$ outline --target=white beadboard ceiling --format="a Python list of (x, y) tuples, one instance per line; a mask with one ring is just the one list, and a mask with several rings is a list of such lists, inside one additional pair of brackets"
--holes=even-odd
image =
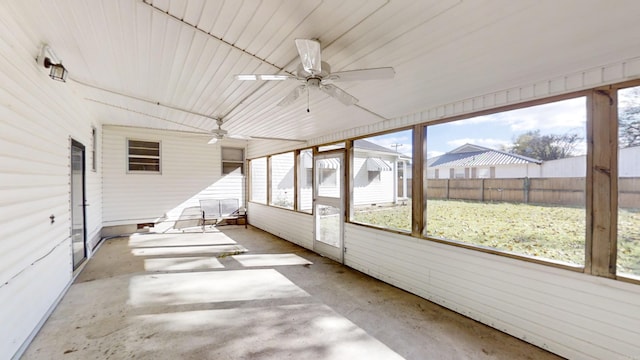
[[(439, 105), (640, 55), (640, 1), (634, 0), (309, 0), (55, 0), (5, 0), (0, 10), (9, 12), (29, 35), (32, 44), (25, 44), (35, 57), (42, 43), (48, 43), (70, 72), (69, 83), (103, 124), (205, 132), (215, 127), (214, 117), (223, 117), (225, 130), (236, 134), (306, 140), (348, 129), (414, 113)], [(278, 107), (277, 102), (296, 86), (298, 82), (239, 82), (232, 76), (239, 73), (292, 73), (299, 61), (294, 42), (295, 38), (316, 38), (321, 42), (323, 59), (336, 71), (391, 66), (397, 71), (394, 79), (362, 82), (343, 82), (338, 85), (361, 100), (356, 106), (347, 107), (320, 92), (311, 92), (309, 98), (310, 113), (306, 112), (308, 96), (302, 95), (292, 106)]]

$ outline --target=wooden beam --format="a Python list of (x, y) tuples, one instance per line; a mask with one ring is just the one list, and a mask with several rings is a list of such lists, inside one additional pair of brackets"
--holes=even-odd
[(618, 145), (617, 98), (616, 91), (608, 87), (594, 90), (588, 98), (587, 140), (588, 144), (587, 157), (587, 226), (585, 271), (593, 275), (612, 278), (616, 278), (617, 232), (617, 209), (618, 205), (617, 182), (618, 175), (617, 162)]
[(345, 196), (344, 203), (345, 211), (344, 222), (347, 223), (351, 221), (352, 213), (353, 189), (352, 175), (353, 173), (353, 157), (354, 153), (353, 148), (353, 140), (345, 140), (344, 167), (344, 190)]
[(301, 171), (302, 167), (300, 167), (300, 149), (295, 150), (293, 155), (294, 159), (294, 166), (293, 170), (294, 180), (294, 188), (293, 211), (299, 211), (299, 205), (298, 200), (299, 196), (298, 191), (300, 188), (299, 180), (300, 180), (299, 172)]
[(266, 182), (267, 186), (266, 199), (266, 205), (271, 205), (271, 200), (272, 196), (271, 191), (271, 176), (272, 172), (271, 170), (272, 160), (272, 156), (267, 156), (266, 161)]
[(418, 237), (422, 237), (426, 220), (426, 204), (425, 189), (426, 170), (424, 167), (424, 155), (426, 148), (426, 128), (421, 125), (416, 125), (413, 129), (412, 159), (413, 157), (412, 178), (412, 236)]

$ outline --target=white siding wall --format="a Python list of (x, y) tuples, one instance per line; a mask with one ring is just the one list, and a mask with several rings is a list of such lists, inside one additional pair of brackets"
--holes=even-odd
[[(227, 140), (212, 145), (207, 144), (209, 137), (183, 133), (124, 127), (105, 126), (103, 132), (103, 194), (105, 199), (103, 208), (104, 226), (132, 224), (154, 221), (166, 215), (169, 221), (177, 219), (185, 207), (199, 206), (199, 199), (210, 198), (220, 199), (229, 198), (238, 198), (240, 207), (244, 203), (245, 193), (244, 176), (237, 174), (221, 175), (221, 146), (243, 147), (244, 142), (234, 142)], [(159, 141), (161, 145), (161, 174), (153, 173), (127, 173), (127, 138), (140, 140)]]
[(619, 153), (619, 177), (640, 177), (640, 146), (636, 146), (636, 147), (621, 149)]
[(272, 188), (271, 193), (271, 203), (280, 206), (291, 208), (293, 208), (294, 192), (294, 158), (293, 153), (289, 153), (290, 156), (271, 157), (271, 184)]
[(349, 266), (522, 339), (566, 357), (574, 359), (639, 359), (640, 353), (640, 286), (479, 252), (376, 230), (352, 224), (345, 224), (345, 263)]
[[(353, 191), (354, 205), (366, 205), (392, 203), (394, 200), (395, 185), (394, 178), (394, 171), (383, 171), (374, 173), (380, 175), (369, 182), (370, 175), (366, 165), (367, 158), (356, 156), (353, 162), (354, 179), (353, 182)], [(392, 161), (388, 159), (383, 159), (391, 165)]]
[(299, 189), (299, 193), (298, 194), (300, 201), (299, 209), (306, 210), (311, 210), (313, 205), (313, 191), (312, 187), (303, 187)]
[(275, 235), (308, 249), (313, 249), (313, 215), (272, 207), (254, 203), (249, 203), (248, 212), (249, 221), (251, 225), (264, 230)]
[[(41, 43), (47, 39), (46, 35), (23, 29), (2, 1), (0, 9), (0, 55), (0, 359), (9, 359), (16, 353), (56, 303), (72, 279), (72, 262), (70, 236), (70, 137), (87, 146), (86, 199), (91, 206), (87, 208), (87, 238), (89, 243), (97, 243), (101, 225), (101, 172), (90, 172), (91, 128), (100, 124), (89, 117), (83, 99), (76, 96), (71, 82), (64, 83), (51, 80), (47, 71), (36, 64), (35, 59), (39, 52)], [(55, 215), (55, 223), (50, 222), (49, 215)]]
[(578, 156), (575, 157), (546, 161), (541, 165), (541, 172), (540, 177), (548, 178), (555, 177), (586, 177), (586, 156)]
[(519, 164), (517, 165), (502, 165), (504, 166), (496, 165), (495, 168), (495, 178), (513, 178), (536, 177), (540, 177), (541, 166), (536, 164)]
[(258, 158), (260, 159), (255, 159), (250, 162), (251, 170), (251, 176), (253, 180), (251, 182), (251, 194), (250, 201), (256, 201), (266, 204), (267, 200), (267, 183), (268, 185), (267, 176), (267, 158)]

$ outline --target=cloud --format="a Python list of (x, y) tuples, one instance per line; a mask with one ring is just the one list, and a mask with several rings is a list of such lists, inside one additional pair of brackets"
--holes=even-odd
[(470, 144), (477, 145), (499, 150), (503, 146), (510, 145), (512, 141), (508, 140), (489, 138), (461, 138), (458, 139), (447, 141), (447, 145), (448, 145), (452, 148), (456, 148), (465, 144)]
[(427, 159), (430, 159), (444, 154), (444, 152), (438, 151), (428, 151), (427, 154)]
[(365, 138), (365, 140), (372, 142), (376, 144), (390, 149), (395, 150), (400, 153), (410, 156), (412, 155), (412, 145), (413, 139), (411, 130), (406, 130), (404, 131), (396, 132), (369, 138)]
[(459, 121), (453, 122), (450, 124), (457, 126), (485, 124), (489, 126), (507, 126), (512, 132), (521, 133), (532, 130), (547, 130), (551, 131), (561, 129), (560, 132), (566, 132), (572, 130), (585, 128), (586, 120), (586, 99), (583, 97), (560, 101), (487, 115), (479, 116)]

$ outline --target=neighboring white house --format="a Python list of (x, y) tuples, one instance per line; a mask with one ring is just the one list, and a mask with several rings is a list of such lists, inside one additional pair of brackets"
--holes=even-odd
[(427, 159), (427, 178), (436, 179), (492, 178), (510, 178), (539, 177), (541, 173), (541, 169), (542, 161), (535, 159), (485, 147), (471, 144), (465, 144), (442, 155)]
[(401, 174), (407, 174), (411, 159), (403, 154), (366, 140), (354, 140), (353, 183), (353, 195), (354, 205), (365, 205), (396, 204), (398, 200), (407, 198), (409, 177)]
[[(586, 155), (582, 155), (547, 161), (543, 161), (502, 151), (471, 144), (466, 144), (442, 155), (427, 159), (427, 173), (429, 179), (496, 178), (537, 178), (580, 177), (586, 176)], [(619, 177), (640, 177), (640, 146), (621, 149), (619, 153)]]
[[(395, 204), (398, 200), (407, 199), (410, 195), (411, 169), (411, 159), (405, 155), (363, 139), (354, 140), (354, 156), (353, 167), (354, 171), (353, 188), (354, 205), (364, 205)], [(311, 209), (312, 197), (312, 172), (313, 164), (311, 151), (301, 152), (302, 166), (299, 176), (300, 186), (300, 209)], [(315, 170), (326, 190), (337, 185), (337, 169), (338, 163), (330, 159), (318, 161), (319, 168)], [(293, 179), (291, 175), (291, 189)], [(283, 171), (277, 170), (278, 174)]]

